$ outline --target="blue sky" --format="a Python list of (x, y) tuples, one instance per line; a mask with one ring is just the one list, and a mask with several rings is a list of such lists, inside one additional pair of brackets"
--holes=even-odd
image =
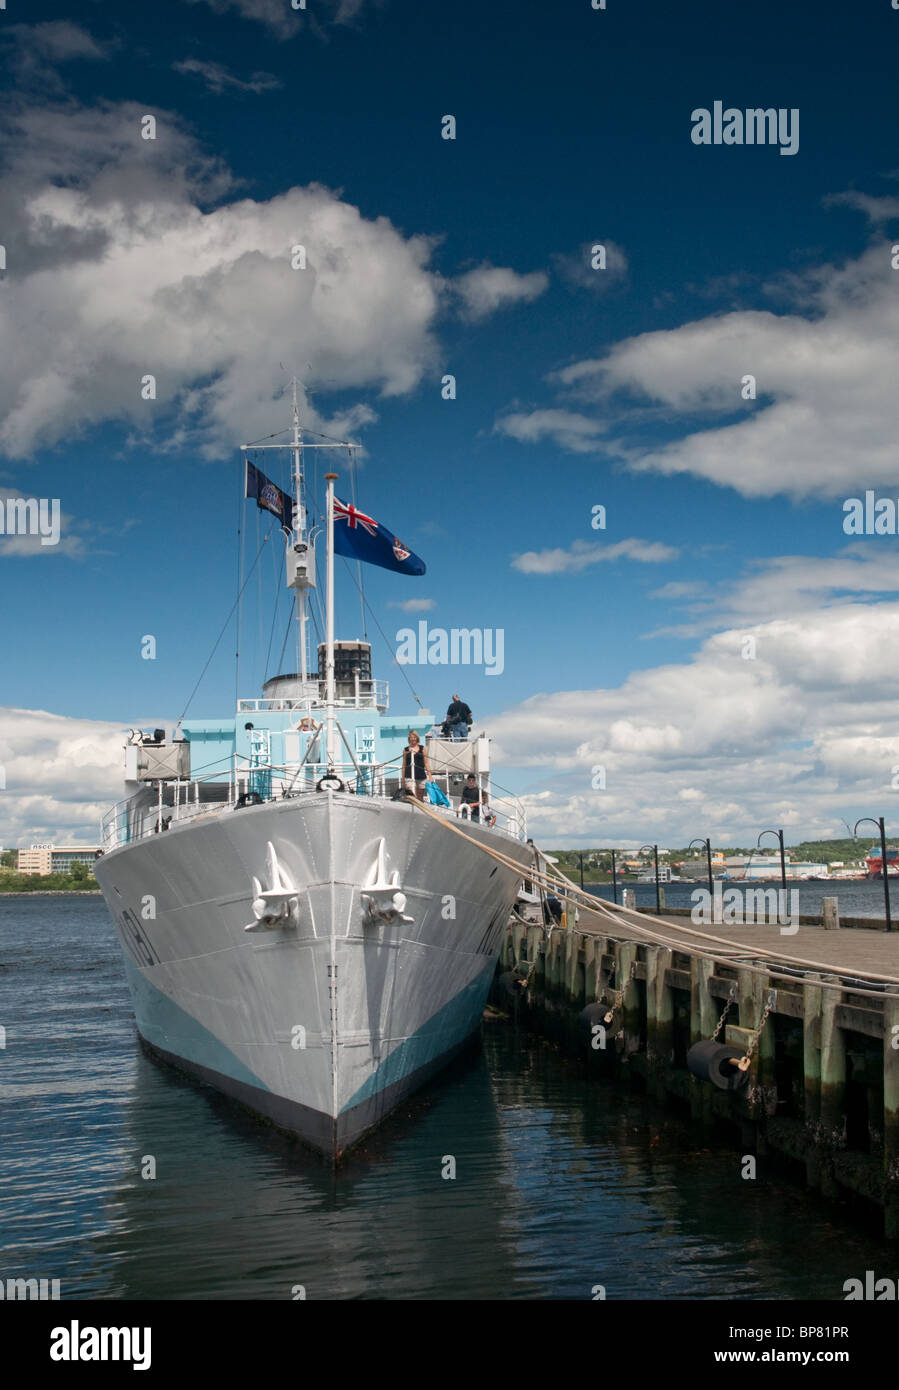
[[(703, 833), (739, 840), (777, 815), (793, 837), (839, 831), (841, 815), (889, 813), (895, 749), (896, 537), (846, 538), (841, 502), (868, 489), (896, 497), (893, 367), (899, 275), (889, 263), (899, 204), (892, 109), (899, 16), (889, 5), (731, 8), (570, 4), (309, 0), (305, 14), (281, 0), (161, 0), (151, 9), (34, 3), (24, 17), (10, 0), (0, 31), (12, 91), (4, 142), (8, 265), (0, 294), (7, 381), (0, 391), (0, 491), (59, 499), (66, 519), (58, 550), (0, 537), (5, 646), (0, 705), (75, 720), (89, 746), (77, 778), (31, 714), (0, 722), (8, 843), (51, 832), (84, 838), (108, 790), (108, 729), (177, 718), (234, 600), (240, 467), (235, 445), (288, 424), (284, 382), (294, 368), (310, 383), (309, 423), (365, 445), (357, 499), (427, 560), (423, 580), (371, 571), (366, 588), (388, 637), (407, 623), (504, 629), (503, 675), (418, 666), (408, 672), (424, 703), (437, 712), (458, 686), (495, 738), (508, 783), (531, 798), (532, 826), (547, 843), (622, 843)], [(730, 107), (799, 109), (799, 148), (694, 145), (690, 113), (717, 100)], [(234, 688), (233, 634), (228, 632), (190, 711), (198, 716), (230, 710)], [(253, 588), (244, 645), (242, 694), (255, 694), (269, 629)], [(395, 707), (410, 708), (401, 676), (373, 631), (376, 672), (391, 679)], [(337, 609), (341, 634), (358, 636), (356, 590), (346, 584)], [(307, 241), (313, 275), (289, 269), (292, 237)], [(158, 376), (157, 400), (138, 399), (142, 373)], [(141, 114), (156, 114), (157, 141), (138, 138)], [(389, 606), (414, 597), (433, 601), (422, 615)], [(607, 246), (607, 270), (590, 268), (590, 246)], [(140, 638), (157, 637), (157, 660), (141, 661)], [(457, 399), (441, 399), (443, 374), (456, 376)], [(741, 398), (743, 374), (757, 377), (757, 399)], [(606, 530), (591, 529), (593, 505), (606, 506)], [(456, 140), (440, 138), (445, 114), (456, 117)], [(602, 795), (592, 785), (596, 765), (608, 772)]]

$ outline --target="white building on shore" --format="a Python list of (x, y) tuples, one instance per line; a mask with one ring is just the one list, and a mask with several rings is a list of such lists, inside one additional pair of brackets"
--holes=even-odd
[(98, 847), (72, 846), (56, 846), (50, 843), (34, 843), (27, 849), (18, 849), (18, 873), (43, 876), (53, 873), (70, 873), (73, 863), (80, 863), (92, 868), (99, 851)]

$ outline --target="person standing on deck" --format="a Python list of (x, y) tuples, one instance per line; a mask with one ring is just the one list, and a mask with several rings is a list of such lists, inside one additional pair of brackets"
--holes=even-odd
[(448, 708), (445, 721), (445, 727), (449, 729), (449, 736), (454, 741), (463, 741), (467, 739), (470, 726), (473, 721), (472, 713), (469, 706), (461, 700), (458, 694), (453, 694), (452, 701)]
[(405, 785), (413, 783), (415, 794), (420, 801), (424, 801), (426, 792), (426, 780), (433, 779), (426, 752), (421, 745), (419, 734), (413, 729), (409, 734), (407, 746), (403, 749), (402, 778)]

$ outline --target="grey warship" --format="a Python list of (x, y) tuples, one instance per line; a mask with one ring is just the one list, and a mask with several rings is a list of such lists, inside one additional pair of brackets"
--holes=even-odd
[[(304, 440), (294, 395), (292, 439), (279, 447), (292, 450), (292, 490), (283, 492), (247, 461), (247, 494), (283, 523), (287, 581), (296, 605), (298, 670), (266, 681), (261, 692), (208, 719), (184, 719), (174, 732), (132, 730), (125, 748), (125, 797), (104, 818), (96, 874), (119, 936), (139, 1034), (149, 1050), (227, 1095), (335, 1161), (456, 1054), (478, 1029), (508, 916), (533, 861), (521, 805), (491, 785), (490, 738), (446, 739), (425, 712), (392, 713), (387, 683), (374, 678), (368, 641), (334, 641), (334, 528), (358, 526), (375, 539), (385, 528), (334, 495), (335, 474), (329, 474), (324, 525), (309, 527), (304, 487)], [(442, 805), (424, 812), (402, 783), (399, 758), (412, 728), (423, 740)], [(314, 671), (307, 650), (307, 603), (317, 584), (316, 545), (325, 540), (327, 631)], [(469, 772), (489, 795), (493, 824), (465, 816), (460, 791)], [(394, 569), (418, 559), (393, 536)]]

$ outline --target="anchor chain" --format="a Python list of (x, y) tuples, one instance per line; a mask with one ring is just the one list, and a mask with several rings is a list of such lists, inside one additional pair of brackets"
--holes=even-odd
[(769, 989), (767, 1001), (760, 1020), (750, 1039), (746, 1054), (737, 1063), (738, 1069), (743, 1072), (748, 1071), (751, 1064), (753, 1054), (758, 1045), (759, 1040), (767, 1019), (775, 1004), (775, 989)]
[(527, 976), (522, 979), (520, 979), (516, 982), (525, 990), (526, 990), (535, 971), (537, 962), (536, 958), (531, 963)]
[[(536, 968), (537, 961), (536, 956), (532, 964), (526, 978), (516, 981), (522, 988), (526, 989), (533, 975)], [(547, 953), (553, 930), (555, 929), (555, 923), (550, 923), (545, 929), (545, 948)]]
[(615, 1013), (620, 1007), (629, 984), (635, 974), (636, 960), (633, 960), (627, 976), (622, 986), (615, 990), (613, 1001), (608, 1012), (604, 1016), (604, 1022), (607, 1026), (612, 1023)]
[(712, 1041), (718, 1041), (722, 1029), (729, 1011), (736, 999), (737, 987), (737, 981), (732, 981), (728, 997), (712, 1037)]

